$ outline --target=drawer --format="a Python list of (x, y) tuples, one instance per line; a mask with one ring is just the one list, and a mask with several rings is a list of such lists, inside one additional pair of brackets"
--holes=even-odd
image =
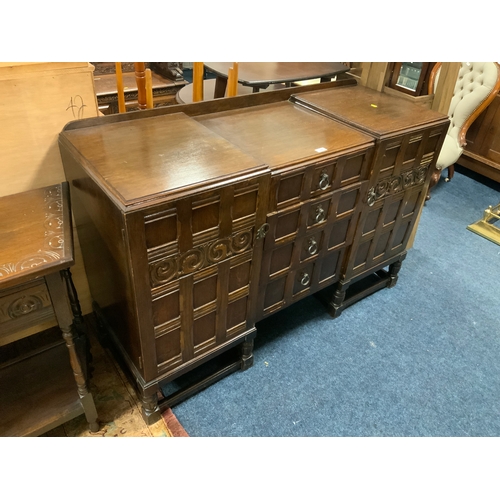
[(368, 150), (310, 164), (301, 168), (297, 167), (273, 176), (270, 202), (269, 207), (271, 211), (279, 211), (298, 203), (317, 198), (343, 188), (354, 185), (368, 179), (369, 167), (373, 152), (373, 147)]
[(267, 221), (269, 228), (265, 241), (265, 251), (269, 250), (280, 244), (284, 244), (292, 240), (303, 236), (312, 231), (334, 224), (341, 219), (353, 217), (361, 209), (362, 201), (366, 196), (367, 180), (326, 194), (321, 197), (279, 211), (268, 216)]
[(2, 292), (0, 295), (0, 345), (2, 345), (2, 337), (14, 332), (42, 322), (53, 317), (53, 311), (50, 296), (44, 280), (40, 279), (27, 284), (15, 287)]

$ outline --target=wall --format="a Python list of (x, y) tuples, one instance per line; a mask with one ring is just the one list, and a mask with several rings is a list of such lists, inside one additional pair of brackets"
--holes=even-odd
[[(59, 133), (66, 123), (75, 119), (99, 116), (98, 107), (94, 89), (93, 66), (86, 62), (73, 62), (51, 63), (44, 62), (24, 63), (0, 63), (0, 154), (0, 197), (65, 181), (65, 177), (57, 142)], [(84, 315), (91, 311), (91, 300), (76, 231), (74, 231), (76, 264), (72, 269), (75, 285), (77, 289)], [(38, 331), (56, 323), (50, 322), (32, 330)]]

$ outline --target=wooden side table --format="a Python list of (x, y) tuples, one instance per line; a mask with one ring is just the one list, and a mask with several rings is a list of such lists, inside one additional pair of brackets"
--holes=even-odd
[(93, 398), (87, 387), (87, 363), (89, 352), (85, 333), (78, 299), (69, 268), (74, 264), (71, 216), (68, 183), (57, 185), (0, 198), (0, 236), (2, 240), (0, 247), (0, 346), (19, 340), (28, 328), (45, 321), (54, 315), (62, 332), (62, 340), (0, 366), (0, 436), (38, 436), (84, 412), (91, 431), (98, 431), (97, 414)]

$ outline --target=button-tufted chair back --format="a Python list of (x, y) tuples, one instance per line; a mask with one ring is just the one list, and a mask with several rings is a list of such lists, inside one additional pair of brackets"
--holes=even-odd
[[(463, 62), (462, 61), (448, 113), (450, 124), (445, 141), (435, 167), (440, 171), (448, 167), (448, 181), (453, 176), (453, 164), (459, 159), (466, 144), (466, 134), (468, 129), (473, 122), (491, 102), (500, 89), (500, 65), (495, 62)], [(441, 63), (437, 63), (433, 69), (429, 81), (429, 94), (434, 93), (436, 88), (441, 68)]]

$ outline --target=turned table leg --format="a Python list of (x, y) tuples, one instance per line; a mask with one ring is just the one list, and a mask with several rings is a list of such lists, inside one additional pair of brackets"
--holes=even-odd
[(88, 391), (85, 377), (81, 362), (79, 358), (75, 344), (75, 336), (72, 330), (73, 318), (72, 312), (69, 305), (69, 300), (66, 287), (63, 281), (63, 272), (47, 275), (45, 278), (58, 324), (62, 332), (62, 336), (67, 346), (71, 365), (76, 383), (78, 392), (83, 409), (91, 431), (95, 432), (99, 430), (99, 425), (97, 419), (97, 413), (92, 395)]

